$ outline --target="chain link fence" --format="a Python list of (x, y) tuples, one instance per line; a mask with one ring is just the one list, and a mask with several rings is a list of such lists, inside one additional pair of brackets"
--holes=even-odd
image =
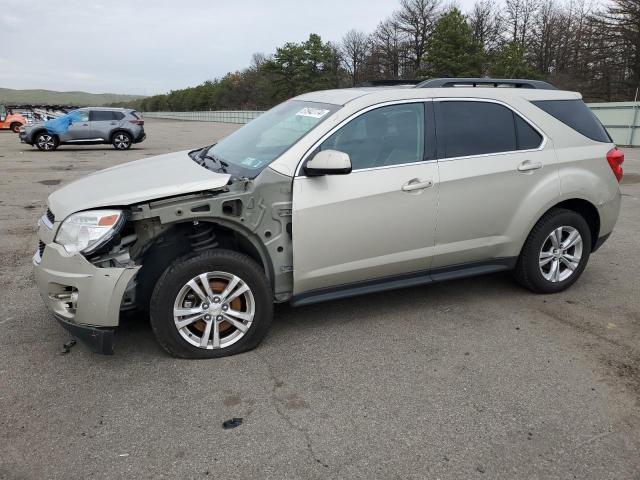
[(199, 121), (244, 124), (258, 117), (264, 111), (190, 111), (186, 112), (142, 112), (143, 118), (153, 118), (179, 120), (192, 121)]

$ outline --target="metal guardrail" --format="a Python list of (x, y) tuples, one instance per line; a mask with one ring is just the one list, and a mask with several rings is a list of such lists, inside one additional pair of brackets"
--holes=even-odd
[(154, 118), (193, 121), (202, 121), (226, 123), (244, 124), (258, 117), (264, 111), (190, 111), (186, 112), (142, 112), (143, 118)]
[[(640, 125), (640, 102), (614, 102), (610, 103), (595, 103), (587, 104), (604, 125), (616, 144), (623, 146), (640, 146), (640, 133), (636, 132)], [(202, 121), (228, 123), (245, 124), (261, 115), (264, 111), (244, 111), (202, 111), (180, 112), (143, 112), (142, 117), (191, 121)]]

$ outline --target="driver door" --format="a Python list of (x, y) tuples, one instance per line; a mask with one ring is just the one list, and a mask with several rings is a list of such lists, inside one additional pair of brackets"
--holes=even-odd
[(347, 289), (365, 285), (377, 285), (423, 275), (427, 277), (434, 249), (438, 182), (438, 171), (436, 162), (432, 102), (412, 101), (371, 108), (350, 120), (328, 136), (308, 158), (320, 150), (338, 150), (349, 154), (353, 171), (345, 175), (306, 176), (303, 169), (294, 180), (293, 216), (294, 295), (322, 293), (326, 289)]
[(89, 111), (85, 110), (78, 110), (79, 120), (74, 120), (71, 124), (66, 132), (59, 135), (61, 142), (70, 142), (87, 140), (92, 138), (91, 125), (89, 119)]

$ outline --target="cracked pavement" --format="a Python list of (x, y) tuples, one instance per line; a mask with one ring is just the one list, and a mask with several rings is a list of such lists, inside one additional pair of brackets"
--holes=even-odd
[[(0, 131), (0, 329), (0, 479), (153, 478), (297, 479), (524, 478), (640, 479), (640, 150), (626, 150), (622, 214), (612, 237), (592, 258), (582, 278), (567, 292), (550, 296), (533, 295), (517, 286), (507, 273), (407, 289), (298, 308), (278, 305), (271, 333), (257, 351), (218, 360), (188, 361), (170, 358), (156, 345), (147, 321), (141, 317), (127, 318), (119, 332), (114, 357), (97, 356), (78, 343), (67, 355), (58, 355), (69, 337), (46, 312), (32, 280), (30, 259), (36, 245), (35, 222), (43, 212), (47, 194), (76, 178), (99, 169), (146, 156), (208, 144), (235, 129), (234, 125), (150, 120), (145, 125), (149, 139), (128, 152), (117, 152), (108, 146), (66, 147), (45, 154), (20, 144), (14, 134)], [(223, 431), (222, 421), (242, 416), (241, 426)]]

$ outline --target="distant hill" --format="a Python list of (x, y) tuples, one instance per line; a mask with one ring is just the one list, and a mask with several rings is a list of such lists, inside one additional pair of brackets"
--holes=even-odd
[(94, 94), (86, 92), (77, 91), (69, 92), (62, 92), (46, 90), (20, 90), (0, 88), (0, 104), (28, 104), (61, 105), (98, 106), (123, 102), (128, 102), (139, 99), (146, 98), (143, 96), (106, 93), (100, 94)]

